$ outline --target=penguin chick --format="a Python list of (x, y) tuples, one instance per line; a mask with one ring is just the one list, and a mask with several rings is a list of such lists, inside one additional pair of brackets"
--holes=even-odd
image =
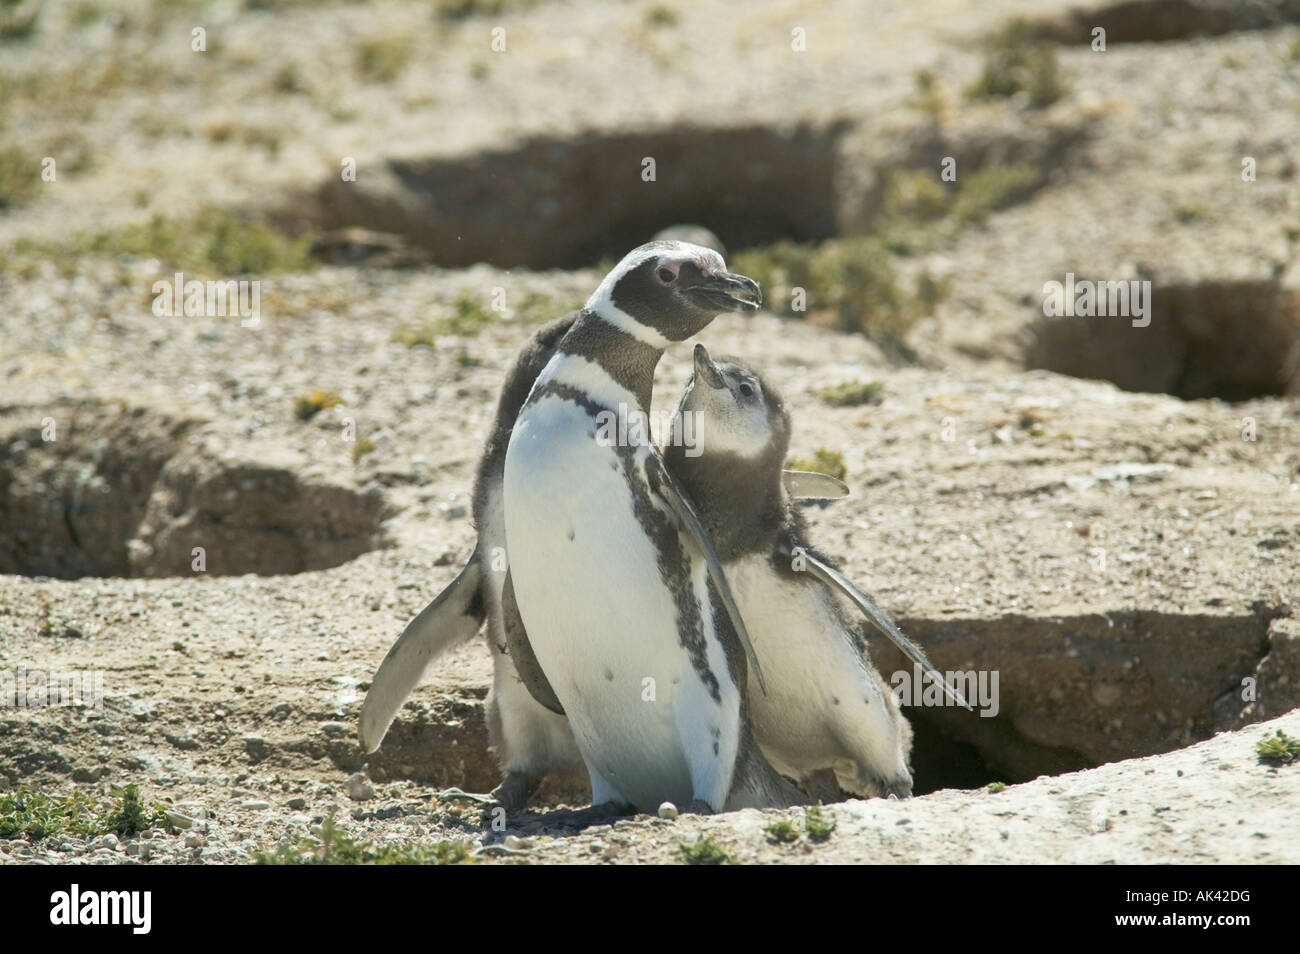
[(912, 731), (893, 694), (869, 660), (863, 627), (846, 611), (846, 598), (931, 671), (928, 660), (808, 542), (806, 525), (782, 483), (782, 467), (791, 437), (791, 417), (776, 389), (750, 368), (732, 359), (714, 364), (703, 345), (695, 345), (695, 372), (678, 405), (677, 415), (691, 414), (702, 452), (693, 457), (680, 445), (663, 448), (665, 461), (695, 503), (730, 580), (768, 682), (765, 694), (750, 686), (751, 715), (758, 744), (772, 766), (808, 789), (818, 783), (817, 775), (831, 769), (840, 787), (856, 794), (910, 796), (913, 782), (909, 765)]

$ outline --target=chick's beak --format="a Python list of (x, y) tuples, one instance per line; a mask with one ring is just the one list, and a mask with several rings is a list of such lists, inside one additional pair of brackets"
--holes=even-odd
[(725, 387), (725, 382), (720, 372), (711, 359), (704, 345), (697, 343), (694, 349), (694, 367), (697, 380), (705, 383), (710, 387), (716, 390)]

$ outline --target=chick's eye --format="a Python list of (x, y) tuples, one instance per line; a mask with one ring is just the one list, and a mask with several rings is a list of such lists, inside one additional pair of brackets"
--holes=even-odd
[(754, 389), (752, 385), (747, 382), (741, 382), (738, 389), (741, 395), (745, 397), (751, 397), (754, 393)]

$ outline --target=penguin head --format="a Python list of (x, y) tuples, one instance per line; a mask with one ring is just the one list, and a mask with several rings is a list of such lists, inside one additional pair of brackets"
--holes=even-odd
[(681, 241), (654, 241), (634, 249), (609, 272), (588, 301), (587, 309), (637, 338), (662, 348), (672, 341), (682, 341), (697, 333), (722, 311), (757, 311), (762, 301), (759, 285), (749, 277), (729, 272), (721, 255), (711, 249)]
[(778, 473), (787, 453), (791, 432), (791, 418), (779, 393), (754, 370), (734, 359), (713, 360), (704, 345), (696, 343), (694, 353), (694, 372), (679, 403), (677, 413), (690, 412), (698, 417), (696, 424), (705, 454), (730, 454), (748, 461), (771, 459)]

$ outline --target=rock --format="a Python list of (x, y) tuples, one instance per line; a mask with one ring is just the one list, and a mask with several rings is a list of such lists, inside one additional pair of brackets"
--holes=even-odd
[(360, 772), (348, 777), (344, 783), (344, 788), (349, 798), (358, 801), (365, 801), (373, 798), (375, 793), (373, 785), (367, 777)]
[(181, 829), (189, 829), (194, 825), (195, 819), (191, 818), (176, 811), (168, 810), (165, 814), (167, 824), (174, 828)]
[(307, 804), (306, 798), (300, 796), (289, 799), (287, 803), (286, 803), (289, 808), (296, 811), (300, 811), (306, 808)]

